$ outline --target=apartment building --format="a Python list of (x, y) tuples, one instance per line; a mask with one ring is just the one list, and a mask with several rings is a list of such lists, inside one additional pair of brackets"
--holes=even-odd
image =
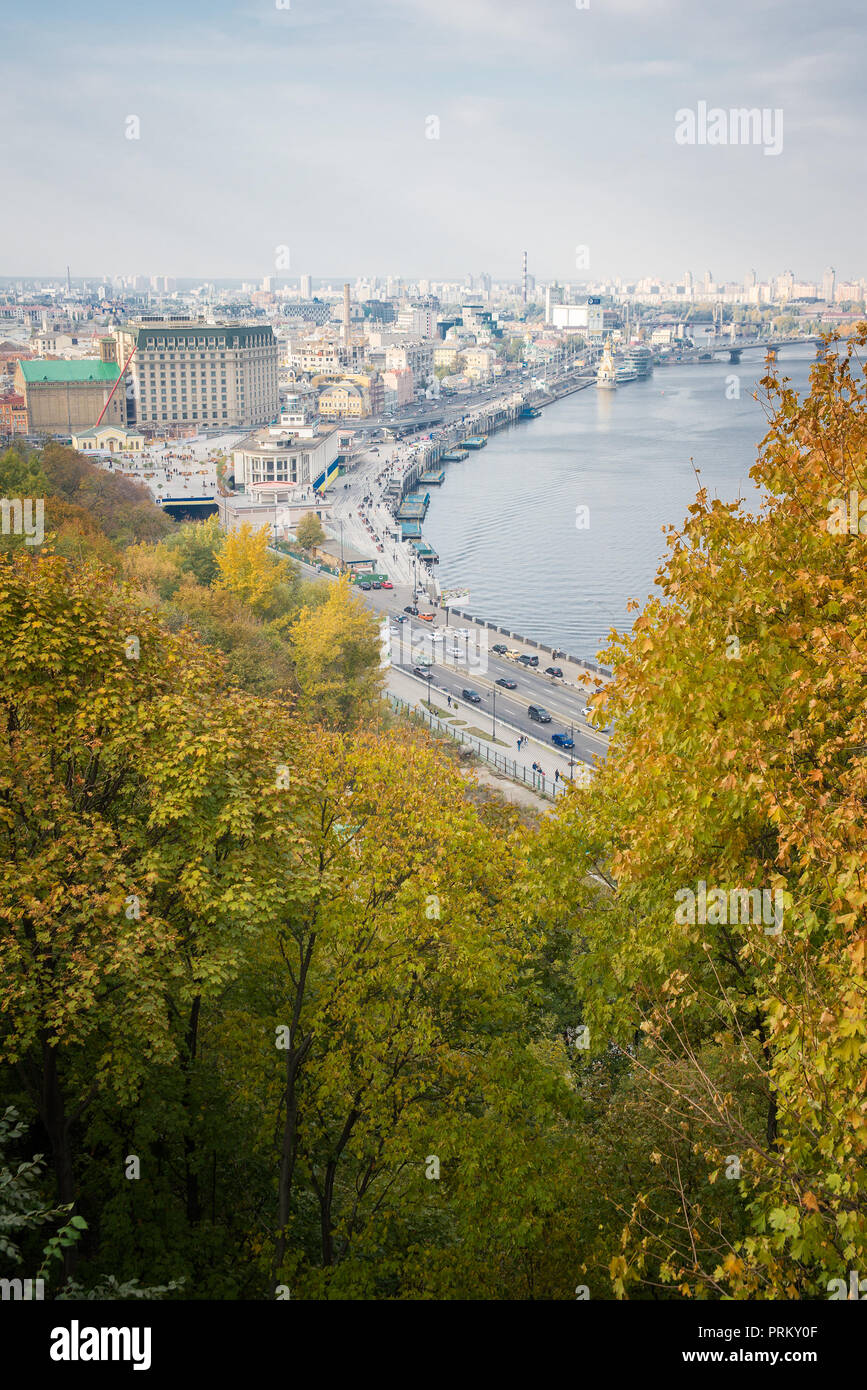
[(365, 347), (361, 344), (343, 345), (332, 341), (302, 342), (292, 343), (287, 353), (287, 362), (290, 370), (315, 375), (342, 377), (346, 374), (360, 370), (365, 358)]
[(418, 340), (385, 347), (385, 366), (390, 371), (400, 370), (408, 368), (412, 371), (416, 383), (424, 384), (433, 376), (434, 364), (434, 345), (432, 341)]
[(214, 324), (201, 321), (141, 321), (122, 330), (118, 336), (118, 357), (122, 364), (135, 347), (128, 371), (135, 408), (135, 424), (147, 433), (193, 425), (202, 430), (253, 429), (273, 421), (279, 411), (278, 348), (271, 325)]

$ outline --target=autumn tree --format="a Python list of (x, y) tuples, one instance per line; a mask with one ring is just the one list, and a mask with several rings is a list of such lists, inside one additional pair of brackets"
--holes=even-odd
[(315, 512), (307, 512), (300, 519), (295, 529), (295, 533), (298, 544), (308, 551), (322, 544), (326, 538), (326, 534), (319, 518)]
[(375, 709), (382, 683), (380, 667), (380, 633), (377, 619), (352, 591), (346, 578), (342, 578), (330, 587), (326, 602), (315, 609), (305, 608), (287, 631), (301, 693), (301, 707), (310, 718), (346, 728)]
[(260, 616), (271, 618), (279, 617), (291, 606), (293, 589), (297, 579), (297, 568), (285, 557), (277, 557), (270, 553), (270, 538), (267, 528), (254, 529), (249, 523), (243, 523), (241, 527), (227, 536), (225, 544), (216, 556), (219, 574), (214, 587), (228, 589)]
[[(616, 677), (594, 700), (617, 725), (606, 765), (589, 793), (576, 793), (557, 822), (546, 827), (539, 853), (550, 898), (575, 924), (571, 969), (579, 1012), (597, 1053), (613, 1048), (625, 1059), (639, 1096), (665, 1098), (666, 1143), (647, 1141), (645, 1175), (621, 1209), (623, 1237), (612, 1242), (611, 1273), (617, 1294), (643, 1280), (701, 1296), (826, 1297), (827, 1282), (867, 1259), (864, 960), (867, 937), (865, 854), (867, 631), (867, 570), (857, 508), (867, 489), (867, 395), (858, 353), (867, 343), (864, 326), (845, 351), (813, 366), (811, 391), (803, 401), (773, 374), (763, 381), (771, 424), (752, 475), (761, 491), (757, 513), (699, 495), (683, 528), (669, 532), (669, 553), (657, 579), (663, 593), (604, 654)], [(718, 1182), (736, 1184), (745, 1222), (727, 1220), (711, 1193)], [(774, 911), (754, 910), (766, 891)]]

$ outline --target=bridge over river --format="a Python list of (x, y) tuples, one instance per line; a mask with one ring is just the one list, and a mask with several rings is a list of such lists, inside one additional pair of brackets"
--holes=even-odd
[(678, 360), (685, 365), (728, 353), (730, 362), (739, 363), (744, 351), (760, 350), (767, 354), (788, 346), (806, 344), (820, 344), (821, 340), (817, 335), (797, 335), (754, 339), (730, 339), (717, 342), (705, 342), (695, 348), (683, 353)]

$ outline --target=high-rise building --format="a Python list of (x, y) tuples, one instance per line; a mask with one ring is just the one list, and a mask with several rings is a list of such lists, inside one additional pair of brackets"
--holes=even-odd
[(308, 274), (302, 274), (300, 278), (300, 299), (309, 301), (312, 297), (312, 277)]
[(118, 359), (124, 361), (135, 347), (129, 369), (136, 406), (136, 422), (140, 429), (155, 431), (192, 425), (207, 429), (252, 429), (272, 422), (279, 410), (278, 347), (271, 325), (214, 324), (199, 320), (168, 320), (156, 318), (129, 325), (119, 332)]
[(834, 267), (827, 267), (823, 273), (822, 282), (822, 297), (825, 302), (829, 304), (834, 302), (836, 278)]
[(553, 306), (564, 304), (564, 292), (563, 287), (559, 286), (556, 281), (546, 286), (545, 297), (545, 323), (550, 325), (553, 321), (552, 314)]

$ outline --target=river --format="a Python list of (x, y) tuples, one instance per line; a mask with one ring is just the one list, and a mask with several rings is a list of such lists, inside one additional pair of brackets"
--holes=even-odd
[[(440, 554), (439, 579), (444, 588), (466, 587), (470, 594), (469, 611), (578, 656), (594, 658), (612, 628), (627, 631), (636, 617), (626, 610), (630, 597), (643, 604), (655, 590), (655, 576), (666, 545), (660, 529), (667, 523), (681, 524), (697, 492), (696, 467), (711, 498), (759, 500), (749, 473), (766, 430), (767, 403), (753, 398), (765, 364), (758, 352), (748, 353), (736, 367), (728, 362), (658, 368), (649, 377), (606, 392), (590, 387), (546, 407), (539, 418), (520, 422), (491, 436), (485, 449), (472, 453), (464, 462), (446, 464), (446, 483), (433, 489), (423, 535)], [(814, 350), (805, 346), (780, 351), (779, 369), (801, 393), (807, 389)], [(578, 507), (589, 508), (588, 526), (577, 528)]]

